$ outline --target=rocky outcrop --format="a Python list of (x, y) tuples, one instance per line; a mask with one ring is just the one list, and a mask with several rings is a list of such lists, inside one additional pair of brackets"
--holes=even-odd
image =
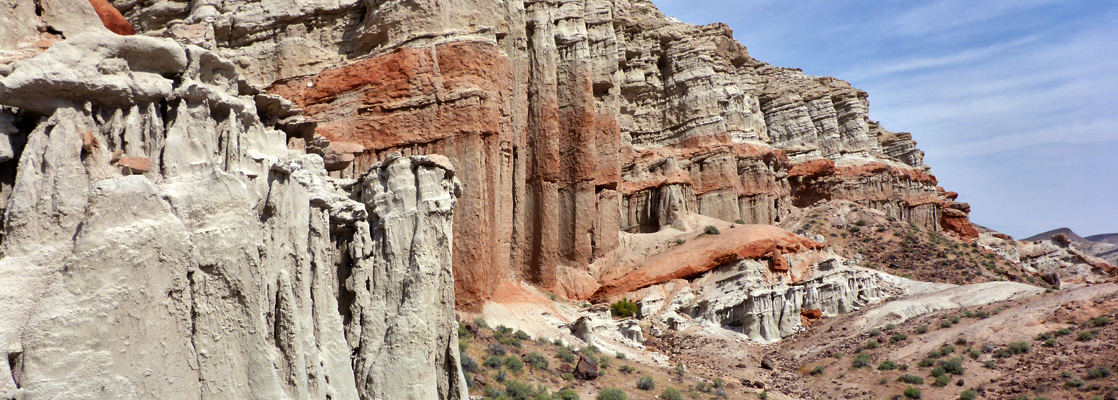
[(261, 115), (257, 93), (240, 78), (234, 64), (205, 49), (158, 38), (118, 35), (103, 31), (71, 34), (38, 56), (14, 63), (0, 73), (0, 126), (12, 141), (11, 161), (1, 164), (11, 180), (0, 185), (4, 215), (0, 267), (0, 350), (10, 362), (0, 364), (0, 395), (19, 398), (388, 398), (465, 399), (465, 381), (459, 366), (450, 251), (453, 213), (460, 188), (450, 161), (439, 157), (386, 157), (358, 179), (329, 178), (322, 156), (290, 150), (276, 115)]

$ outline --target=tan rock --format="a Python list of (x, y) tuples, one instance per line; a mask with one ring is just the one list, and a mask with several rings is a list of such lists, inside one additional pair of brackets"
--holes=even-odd
[(143, 174), (152, 170), (153, 164), (151, 160), (147, 157), (123, 157), (119, 159), (118, 164), (123, 168), (126, 173), (133, 174)]

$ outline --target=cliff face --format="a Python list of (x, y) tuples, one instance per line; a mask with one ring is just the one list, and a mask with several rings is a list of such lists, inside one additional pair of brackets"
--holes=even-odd
[(571, 277), (594, 280), (592, 264), (606, 261), (618, 246), (618, 232), (652, 232), (672, 224), (681, 212), (693, 212), (729, 221), (774, 224), (793, 209), (828, 200), (853, 200), (931, 230), (950, 230), (970, 240), (977, 235), (966, 218), (969, 208), (938, 188), (910, 134), (889, 132), (868, 118), (867, 94), (835, 78), (817, 78), (752, 59), (725, 25), (694, 26), (672, 21), (643, 0), (585, 0), (562, 2), (425, 1), (235, 2), (113, 2), (147, 34), (171, 36), (209, 48), (232, 60), (249, 82), (294, 103), (285, 128), (292, 145), (325, 154), (334, 176), (351, 177), (390, 153), (447, 155), (455, 165), (465, 187), (454, 226), (472, 232), (455, 241), (454, 258), (458, 307), (475, 311), (491, 295), (497, 279), (520, 277), (561, 293), (573, 294)]
[[(4, 67), (0, 75), (0, 130), (14, 146), (1, 168), (4, 212), (0, 267), (0, 339), (0, 398), (336, 398), (465, 399), (465, 383), (458, 361), (451, 254), (453, 211), (461, 188), (450, 162), (441, 157), (386, 157), (357, 179), (330, 178), (322, 157), (286, 148), (287, 134), (275, 129), (277, 99), (256, 92), (240, 78), (234, 65), (211, 51), (161, 38), (118, 35), (77, 24), (44, 52)], [(69, 18), (97, 18), (88, 2), (71, 2), (68, 7), (89, 11)], [(4, 43), (10, 54), (32, 55), (40, 50)]]

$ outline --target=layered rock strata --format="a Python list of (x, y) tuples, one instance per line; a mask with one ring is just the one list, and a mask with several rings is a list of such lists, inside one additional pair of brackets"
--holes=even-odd
[(852, 200), (931, 230), (950, 230), (969, 240), (977, 235), (967, 220), (968, 207), (938, 188), (910, 134), (889, 132), (868, 118), (868, 95), (838, 79), (810, 77), (798, 70), (775, 67), (753, 59), (725, 25), (691, 26), (665, 17), (647, 0), (581, 0), (560, 3), (474, 0), (389, 2), (344, 0), (332, 2), (162, 1), (143, 3), (120, 0), (113, 3), (143, 32), (199, 44), (231, 59), (250, 84), (289, 101), (303, 120), (282, 126), (294, 144), (323, 140), (360, 146), (364, 151), (336, 166), (335, 177), (355, 177), (386, 154), (447, 154), (465, 185), (455, 226), (475, 234), (459, 236), (454, 251), (458, 307), (477, 311), (502, 278), (522, 279), (565, 293), (563, 276), (589, 273), (596, 263), (608, 263), (618, 246), (618, 231), (652, 232), (675, 223), (681, 213), (693, 212), (729, 221), (774, 224), (794, 209), (828, 199)]
[(0, 126), (13, 144), (0, 191), (5, 209), (0, 248), (0, 350), (8, 362), (0, 364), (0, 395), (8, 398), (332, 398), (465, 399), (465, 383), (458, 361), (451, 254), (453, 210), (461, 190), (450, 162), (440, 157), (387, 157), (356, 180), (329, 178), (322, 157), (287, 149), (287, 134), (275, 129), (276, 115), (262, 115), (256, 104), (269, 104), (238, 76), (234, 63), (200, 47), (144, 36), (118, 36), (99, 29), (69, 33), (43, 53), (0, 70)]

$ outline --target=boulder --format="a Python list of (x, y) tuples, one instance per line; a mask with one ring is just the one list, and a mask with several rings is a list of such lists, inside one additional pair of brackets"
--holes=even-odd
[(581, 380), (595, 380), (598, 376), (598, 365), (595, 363), (587, 359), (585, 355), (581, 355), (574, 369), (573, 374), (575, 377)]

